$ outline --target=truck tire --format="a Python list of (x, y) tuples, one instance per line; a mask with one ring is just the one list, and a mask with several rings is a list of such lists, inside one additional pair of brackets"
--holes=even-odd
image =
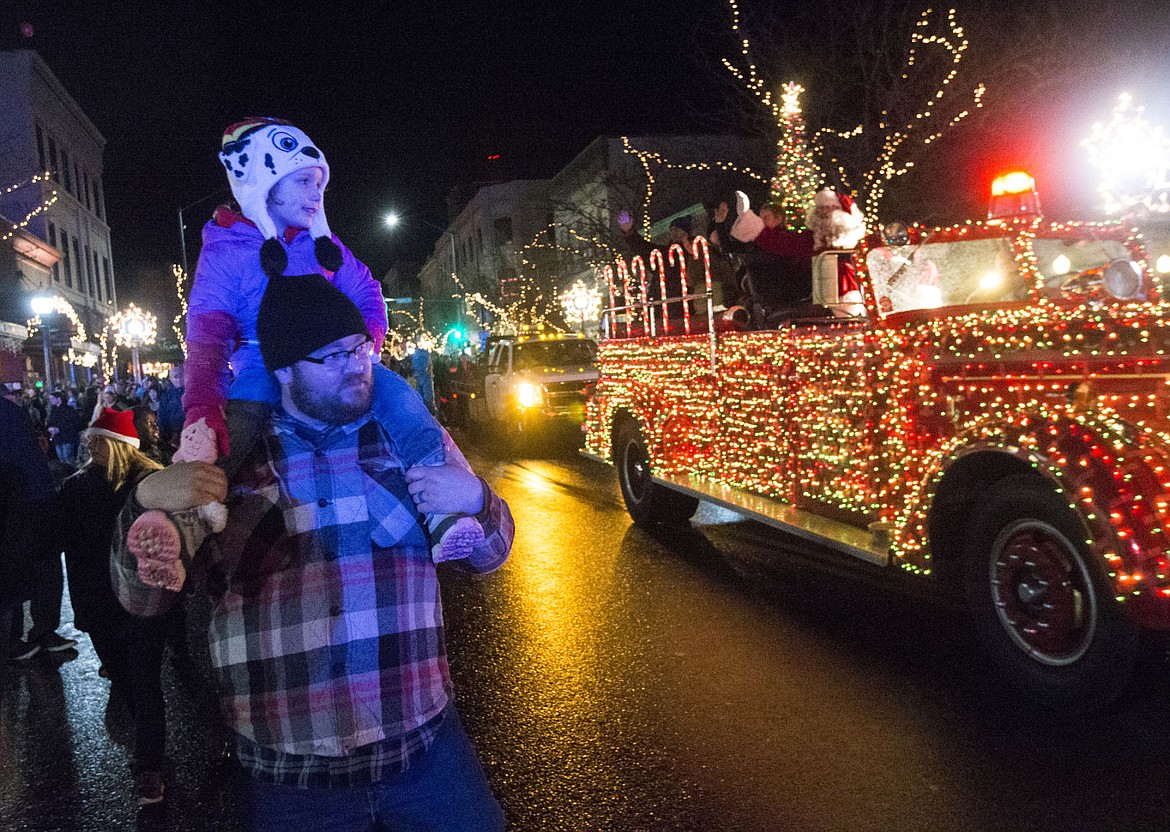
[(613, 458), (618, 474), (619, 485), (628, 512), (636, 524), (643, 527), (664, 526), (686, 525), (697, 509), (698, 499), (653, 482), (651, 478), (651, 468), (645, 441), (637, 425), (633, 421), (626, 419), (620, 424), (614, 435)]
[(1030, 699), (1044, 706), (1067, 712), (1084, 712), (1101, 708), (1116, 698), (1130, 676), (1137, 653), (1138, 630), (1117, 601), (1100, 565), (1089, 554), (1083, 522), (1053, 488), (1033, 477), (1019, 476), (995, 484), (991, 496), (976, 509), (968, 529), (965, 566), (965, 590), (976, 634), (999, 671)]

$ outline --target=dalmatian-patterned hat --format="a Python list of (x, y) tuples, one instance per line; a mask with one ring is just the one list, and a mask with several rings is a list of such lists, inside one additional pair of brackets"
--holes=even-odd
[[(279, 232), (267, 211), (267, 198), (272, 187), (285, 176), (303, 167), (320, 167), (323, 172), (323, 187), (329, 182), (330, 172), (326, 158), (304, 132), (284, 120), (266, 117), (248, 119), (229, 126), (224, 132), (219, 158), (226, 170), (233, 194), (245, 217), (252, 221), (266, 238), (260, 251), (263, 269), (270, 277), (282, 274), (287, 266), (287, 254), (277, 239)], [(333, 243), (323, 204), (314, 217), (309, 230), (315, 241), (315, 250), (318, 261), (325, 269), (335, 272), (342, 266), (341, 250)]]

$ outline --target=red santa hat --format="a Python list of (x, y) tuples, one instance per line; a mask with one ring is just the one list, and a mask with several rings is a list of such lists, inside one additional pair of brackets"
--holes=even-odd
[(138, 449), (140, 445), (138, 434), (133, 422), (133, 412), (129, 410), (121, 411), (105, 408), (90, 426), (87, 431), (88, 436), (103, 436), (109, 439), (126, 443)]

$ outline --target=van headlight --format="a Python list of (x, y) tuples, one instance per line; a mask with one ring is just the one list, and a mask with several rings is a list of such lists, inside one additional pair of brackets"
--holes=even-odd
[(528, 408), (535, 407), (541, 404), (542, 400), (542, 392), (539, 386), (529, 382), (520, 382), (516, 388), (516, 395), (518, 403), (522, 408)]

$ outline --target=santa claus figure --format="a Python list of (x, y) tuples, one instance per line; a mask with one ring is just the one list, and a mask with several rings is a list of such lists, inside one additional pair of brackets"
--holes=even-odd
[[(813, 235), (814, 254), (827, 250), (850, 250), (855, 248), (866, 235), (866, 226), (864, 217), (854, 200), (849, 196), (826, 187), (816, 193), (813, 206), (807, 212), (806, 223)], [(840, 256), (838, 260), (838, 290), (840, 303), (851, 305), (840, 310), (847, 314), (864, 315), (863, 301), (856, 273), (856, 266), (851, 257)]]

